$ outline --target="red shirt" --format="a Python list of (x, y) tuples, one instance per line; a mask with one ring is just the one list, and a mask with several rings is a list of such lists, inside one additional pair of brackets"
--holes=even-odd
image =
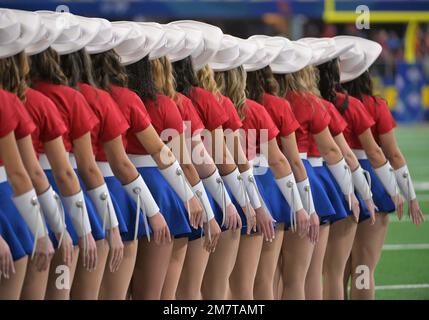
[(37, 155), (44, 152), (43, 148), (43, 144), (62, 136), (67, 132), (67, 128), (55, 104), (47, 97), (38, 91), (31, 88), (26, 89), (26, 100), (24, 105), (36, 126), (36, 128), (32, 134), (33, 145)]
[(222, 126), (224, 130), (229, 129), (233, 132), (237, 130), (242, 127), (242, 123), (237, 111), (235, 108), (234, 104), (232, 102), (228, 97), (221, 95), (220, 98), (220, 104), (223, 108), (224, 111), (228, 118), (228, 119)]
[(91, 138), (93, 150), (97, 161), (107, 161), (107, 159), (103, 148), (103, 144), (116, 138), (124, 134), (129, 127), (127, 122), (119, 109), (119, 108), (110, 95), (105, 91), (83, 83), (79, 84), (80, 91), (87, 101), (92, 110), (99, 120), (98, 124), (91, 129)]
[[(0, 89), (0, 138), (2, 138), (14, 131), (17, 128), (19, 121), (18, 115), (14, 106), (18, 104), (19, 100), (16, 96), (6, 91)], [(4, 165), (0, 158), (0, 166)]]
[(297, 121), (299, 122), (300, 126), (296, 131), (296, 138), (299, 151), (300, 152), (304, 153), (309, 151), (311, 135), (315, 135), (327, 128), (330, 121), (330, 117), (328, 112), (316, 96), (308, 92), (289, 92), (286, 97), (289, 102)]
[(241, 136), (243, 148), (246, 145), (246, 154), (249, 160), (254, 159), (255, 155), (260, 152), (260, 146), (262, 143), (266, 143), (277, 137), (279, 130), (264, 107), (253, 100), (247, 99), (243, 111), (244, 115), (243, 126), (245, 137)]
[(377, 97), (363, 96), (363, 104), (366, 110), (371, 116), (375, 122), (375, 125), (371, 128), (374, 137), (379, 144), (379, 136), (388, 133), (396, 127), (396, 123), (393, 117), (385, 100), (381, 98)]
[[(363, 149), (358, 137), (364, 132), (372, 127), (375, 123), (374, 121), (361, 102), (357, 99), (353, 97), (348, 96), (349, 103), (342, 117), (347, 121), (347, 126), (344, 131), (344, 136), (349, 145), (353, 149)], [(337, 105), (343, 105), (346, 97), (344, 93), (337, 93)]]
[(185, 127), (186, 130), (190, 130), (190, 137), (204, 129), (204, 125), (201, 120), (198, 114), (193, 105), (192, 101), (181, 93), (177, 93), (178, 97), (178, 100), (176, 104), (181, 114), (182, 120), (191, 124)]
[[(334, 137), (338, 135), (344, 131), (347, 126), (346, 122), (333, 104), (326, 100), (320, 98), (321, 101), (327, 109), (331, 119), (328, 126), (332, 136)], [(321, 155), (313, 137), (311, 137), (310, 142), (310, 148), (309, 146), (308, 156), (315, 157), (320, 157)]]
[(300, 126), (293, 113), (291, 107), (289, 103), (286, 99), (282, 98), (266, 93), (263, 96), (263, 104), (269, 114), (279, 130), (279, 134), (277, 137), (277, 141), (280, 147), (281, 145), (281, 137), (286, 137), (297, 130)]
[(217, 128), (221, 126), (228, 121), (228, 117), (223, 108), (217, 101), (213, 94), (205, 90), (198, 87), (193, 87), (190, 93), (190, 97), (197, 112), (204, 125), (207, 130), (212, 131)]
[(58, 85), (43, 81), (38, 81), (34, 83), (34, 89), (44, 94), (54, 102), (68, 130), (63, 136), (64, 140), (64, 144), (67, 151), (72, 151), (72, 142), (91, 131), (98, 123), (98, 119), (92, 111), (84, 97), (80, 92), (70, 87), (63, 85)]
[(134, 154), (138, 154), (142, 147), (141, 144), (137, 138), (136, 134), (143, 131), (151, 125), (151, 120), (145, 106), (139, 96), (131, 90), (127, 88), (114, 85), (110, 85), (110, 94), (119, 107), (129, 126), (129, 128), (126, 132), (126, 139), (125, 143), (127, 153)]

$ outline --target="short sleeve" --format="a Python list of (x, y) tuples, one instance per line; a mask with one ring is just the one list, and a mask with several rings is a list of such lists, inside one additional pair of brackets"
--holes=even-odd
[(281, 104), (281, 108), (279, 108), (279, 115), (280, 121), (279, 132), (281, 136), (285, 137), (296, 131), (300, 126), (293, 113), (290, 105), (288, 101), (284, 99), (283, 100)]
[(268, 113), (265, 109), (266, 108), (261, 108), (258, 112), (259, 128), (262, 130), (267, 130), (268, 137), (268, 141), (272, 140), (272, 139), (276, 138), (279, 133), (279, 130), (273, 121)]
[(24, 106), (18, 98), (16, 97), (15, 101), (14, 102), (14, 107), (17, 112), (17, 113), (19, 119), (18, 124), (15, 130), (15, 136), (17, 140), (21, 139), (27, 136), (32, 134), (36, 127), (32, 119), (28, 113)]
[(130, 96), (130, 101), (127, 102), (130, 108), (130, 132), (135, 134), (140, 132), (148, 128), (151, 123), (150, 117), (142, 101), (136, 96)]
[(70, 132), (70, 139), (75, 140), (81, 137), (92, 130), (94, 126), (98, 124), (98, 119), (91, 109), (84, 97), (76, 90), (73, 102), (73, 106), (71, 112), (72, 118), (70, 122), (71, 123)]
[(229, 129), (233, 131), (233, 132), (237, 130), (243, 126), (243, 125), (237, 112), (234, 105), (229, 98), (222, 96), (222, 98), (221, 103), (228, 118), (228, 119), (223, 125), (223, 129)]
[(396, 123), (389, 109), (385, 100), (379, 98), (373, 102), (377, 104), (375, 107), (377, 111), (378, 115), (378, 117), (376, 125), (376, 132), (380, 135), (387, 133), (396, 127)]
[(321, 102), (313, 98), (311, 104), (313, 109), (313, 113), (310, 127), (310, 131), (313, 135), (317, 134), (321, 132), (326, 128), (327, 128), (330, 122), (331, 118), (328, 112), (324, 107)]
[(53, 102), (47, 97), (41, 101), (39, 107), (43, 109), (43, 117), (40, 124), (39, 131), (39, 140), (44, 143), (51, 141), (61, 136), (67, 132), (67, 128), (62, 118)]
[(359, 100), (349, 97), (349, 105), (345, 112), (349, 114), (352, 120), (348, 122), (351, 126), (351, 130), (357, 138), (359, 136), (368, 129), (370, 129), (375, 123), (371, 115), (367, 112), (362, 104)]
[(191, 99), (194, 103), (198, 109), (199, 115), (205, 126), (205, 128), (211, 131), (223, 125), (228, 119), (228, 117), (222, 107), (217, 101), (213, 94), (200, 88), (194, 88), (191, 92)]
[(186, 102), (184, 98), (182, 101), (182, 106), (184, 113), (182, 114), (184, 122), (185, 121), (189, 121), (191, 125), (191, 135), (194, 135), (194, 133), (202, 129), (204, 129), (204, 125), (201, 120), (192, 103), (188, 98)]
[(125, 133), (129, 126), (126, 120), (116, 104), (110, 96), (106, 96), (103, 102), (101, 102), (105, 104), (105, 111), (100, 120), (101, 122), (100, 133), (99, 137), (102, 143), (110, 141)]
[[(157, 104), (151, 111), (154, 109), (162, 113), (162, 121), (163, 125), (162, 131), (158, 133), (164, 141), (169, 141), (178, 135), (182, 134), (184, 130), (183, 121), (182, 116), (177, 106), (174, 101), (169, 98), (165, 96), (160, 96), (156, 104)], [(168, 138), (164, 140), (165, 136)], [(152, 115), (151, 118), (155, 118)]]
[(334, 137), (338, 135), (344, 131), (347, 126), (347, 123), (341, 115), (333, 104), (327, 101), (326, 101), (325, 105), (328, 109), (329, 115), (330, 113), (331, 120), (329, 124), (329, 128), (332, 135)]
[(0, 107), (0, 138), (1, 138), (7, 135), (13, 131), (14, 131), (17, 126), (18, 122), (17, 114), (13, 108), (10, 104), (10, 102), (7, 97), (0, 92), (0, 98), (1, 102)]

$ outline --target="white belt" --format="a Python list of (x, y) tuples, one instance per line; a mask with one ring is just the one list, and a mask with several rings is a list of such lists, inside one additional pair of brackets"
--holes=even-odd
[(309, 157), (308, 160), (311, 166), (314, 167), (319, 167), (323, 166), (323, 158), (321, 157)]
[(3, 166), (0, 166), (0, 183), (6, 182), (7, 181), (7, 177), (6, 172)]
[(128, 156), (131, 161), (137, 168), (142, 167), (159, 167), (153, 159), (152, 156), (148, 155), (138, 155), (128, 154)]
[(303, 159), (307, 159), (307, 153), (306, 152), (304, 153), (299, 153), (300, 158)]
[(114, 176), (114, 175), (108, 162), (104, 161), (97, 161), (97, 164), (99, 168), (103, 175), (103, 177), (110, 177)]
[(252, 166), (267, 167), (269, 167), (268, 161), (264, 154), (257, 154), (253, 160), (252, 161)]
[(352, 149), (353, 152), (358, 159), (367, 159), (367, 156), (364, 150), (360, 149)]
[(70, 153), (69, 156), (69, 160), (71, 165), (73, 169), (77, 169), (77, 164), (76, 159), (74, 155), (75, 154)]

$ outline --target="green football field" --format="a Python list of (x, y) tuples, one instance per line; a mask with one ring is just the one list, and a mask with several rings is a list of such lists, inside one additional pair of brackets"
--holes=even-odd
[(420, 227), (416, 228), (407, 217), (400, 222), (392, 214), (387, 236), (379, 265), (376, 271), (376, 299), (429, 299), (429, 199), (429, 125), (420, 126), (404, 127), (397, 128), (396, 133), (400, 147), (406, 158), (415, 184), (418, 197), (426, 220)]

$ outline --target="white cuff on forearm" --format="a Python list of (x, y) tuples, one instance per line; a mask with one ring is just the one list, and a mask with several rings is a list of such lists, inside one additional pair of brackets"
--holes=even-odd
[(63, 233), (66, 227), (64, 216), (64, 211), (62, 207), (62, 204), (58, 196), (52, 188), (51, 185), (46, 191), (38, 196), (38, 198), (42, 211), (47, 222), (55, 234)]
[(388, 194), (392, 197), (396, 196), (398, 193), (398, 188), (396, 180), (394, 171), (389, 162), (386, 162), (384, 165), (379, 168), (375, 169), (374, 170), (382, 183)]
[(40, 205), (36, 193), (34, 189), (33, 189), (25, 193), (12, 199), (16, 207), (28, 226), (33, 235), (35, 239), (44, 238), (47, 234), (47, 229), (46, 227), (40, 211)]
[(232, 203), (231, 199), (225, 187), (221, 176), (220, 175), (218, 170), (216, 169), (209, 177), (202, 179), (204, 185), (213, 197), (217, 204), (224, 210)]
[(236, 200), (242, 208), (246, 206), (247, 198), (245, 186), (242, 182), (239, 170), (237, 167), (234, 171), (227, 175), (223, 176), (222, 177), (222, 178), (225, 182), (227, 184)]
[(416, 195), (411, 177), (407, 165), (404, 165), (404, 166), (396, 170), (395, 171), (395, 175), (397, 183), (401, 191), (408, 201), (414, 200), (416, 197)]
[(91, 227), (86, 206), (84, 195), (82, 191), (81, 191), (76, 194), (71, 196), (66, 197), (62, 197), (63, 203), (71, 218), (73, 226), (75, 229), (78, 236), (82, 237), (92, 232)]
[(352, 180), (351, 171), (344, 159), (341, 160), (337, 163), (333, 165), (328, 165), (328, 167), (330, 171), (334, 177), (340, 187), (341, 190), (344, 195), (350, 195), (353, 191), (353, 184)]
[(194, 195), (184, 174), (182, 169), (177, 161), (176, 161), (167, 168), (160, 170), (162, 174), (172, 188), (177, 194), (184, 203), (190, 200)]
[(151, 217), (155, 215), (160, 212), (160, 210), (151, 193), (143, 179), (140, 174), (135, 180), (128, 184), (123, 186), (123, 187), (131, 198), (136, 201), (139, 195), (141, 202), (143, 205), (143, 211), (147, 217)]
[(315, 213), (315, 208), (311, 189), (309, 180), (308, 178), (304, 180), (296, 183), (303, 205), (303, 206), (307, 212), (307, 213), (311, 214)]
[(87, 192), (96, 208), (98, 214), (103, 221), (103, 225), (105, 230), (111, 230), (119, 225), (114, 206), (113, 207), (112, 199), (106, 184), (104, 184), (96, 188), (88, 191)]
[(196, 185), (192, 187), (193, 192), (194, 192), (200, 202), (205, 214), (204, 213), (203, 221), (206, 223), (215, 217), (207, 195), (206, 191), (202, 182), (203, 181), (199, 181)]
[[(356, 190), (362, 198), (364, 200), (368, 200), (372, 198), (371, 188), (370, 185), (370, 181), (368, 181), (365, 172), (360, 165), (358, 168), (353, 172), (352, 173), (353, 184)], [(368, 177), (370, 180), (370, 177), (368, 173)]]
[(277, 186), (278, 186), (282, 194), (288, 203), (291, 208), (292, 212), (297, 212), (303, 208), (303, 206), (298, 188), (294, 177), (293, 173), (289, 174), (289, 175), (279, 179), (276, 179)]
[(253, 209), (259, 209), (263, 204), (262, 198), (261, 198), (259, 190), (257, 186), (255, 178), (253, 174), (253, 167), (252, 167), (246, 171), (242, 172), (241, 173), (240, 175), (244, 182), (249, 199)]

